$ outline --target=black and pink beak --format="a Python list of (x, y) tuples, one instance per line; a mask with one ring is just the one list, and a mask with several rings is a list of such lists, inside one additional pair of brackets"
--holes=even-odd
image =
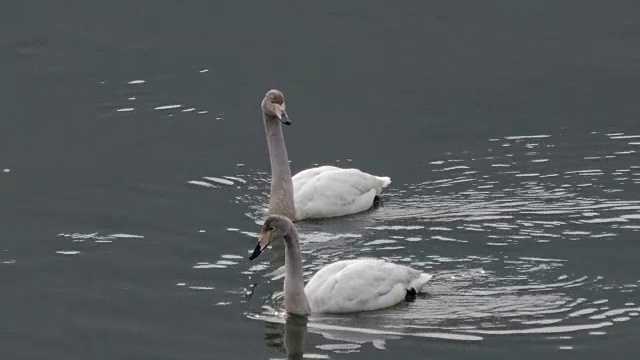
[(290, 125), (291, 124), (291, 120), (290, 120), (286, 111), (286, 107), (284, 103), (276, 105), (276, 112), (277, 116), (282, 124), (286, 125)]
[(258, 243), (255, 248), (251, 255), (249, 256), (249, 260), (252, 260), (258, 257), (266, 248), (269, 244), (269, 240), (267, 235), (261, 233), (259, 239)]

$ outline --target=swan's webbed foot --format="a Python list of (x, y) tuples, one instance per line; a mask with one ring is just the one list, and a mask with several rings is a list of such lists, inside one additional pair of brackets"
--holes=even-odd
[(406, 290), (405, 301), (410, 302), (411, 302), (415, 301), (417, 294), (416, 290), (413, 288)]
[(374, 198), (372, 206), (372, 209), (376, 209), (382, 204), (382, 200), (381, 199), (377, 194)]

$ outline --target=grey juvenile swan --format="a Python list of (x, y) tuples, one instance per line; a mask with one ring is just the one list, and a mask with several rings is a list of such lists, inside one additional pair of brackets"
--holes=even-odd
[(271, 169), (271, 189), (269, 207), (269, 213), (284, 215), (295, 221), (310, 218), (327, 218), (359, 213), (372, 207), (374, 200), (391, 182), (390, 177), (381, 177), (368, 174), (353, 168), (347, 169), (331, 166), (322, 166), (301, 171), (292, 177), (281, 124), (290, 125), (291, 121), (287, 115), (284, 96), (279, 90), (272, 89), (267, 92), (261, 104), (266, 135), (270, 157)]
[(433, 276), (412, 268), (373, 258), (364, 258), (338, 261), (321, 268), (304, 286), (302, 260), (298, 235), (295, 225), (287, 217), (279, 215), (270, 215), (262, 227), (258, 243), (249, 259), (254, 260), (273, 241), (284, 239), (285, 255), (284, 304), (287, 313), (298, 315), (307, 315), (311, 313), (346, 313), (380, 309), (392, 306), (403, 301), (414, 297)]

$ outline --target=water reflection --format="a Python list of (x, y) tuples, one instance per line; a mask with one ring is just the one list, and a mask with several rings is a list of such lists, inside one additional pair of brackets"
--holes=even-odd
[(305, 317), (290, 315), (286, 319), (285, 338), (285, 348), (287, 352), (287, 359), (291, 360), (302, 359), (304, 354), (304, 341), (307, 328), (307, 323), (308, 319)]
[[(149, 92), (145, 89), (148, 85), (148, 80), (136, 79), (127, 82), (124, 88), (121, 83), (113, 83), (109, 81), (101, 81), (99, 82), (102, 87), (111, 88), (114, 94), (112, 99), (101, 104), (104, 109), (104, 114), (109, 114), (113, 112), (122, 116), (133, 111), (160, 111), (169, 118), (183, 113), (191, 113), (199, 115), (205, 115), (210, 111), (197, 108), (191, 104), (181, 104), (174, 102), (170, 102), (161, 103), (167, 99), (161, 100), (157, 99)], [(160, 83), (164, 83), (169, 80), (157, 78), (150, 81), (156, 84)], [(197, 72), (199, 74), (203, 74), (209, 71), (206, 68)], [(216, 117), (216, 120), (222, 120), (222, 114)]]
[(287, 315), (283, 325), (279, 322), (274, 321), (270, 322), (264, 322), (265, 326), (265, 340), (268, 346), (279, 350), (284, 349), (286, 352), (286, 360), (299, 360), (304, 358), (304, 353), (305, 337), (307, 330), (307, 325), (308, 321), (307, 317), (292, 315)]
[[(369, 343), (379, 350), (386, 350), (386, 340), (395, 340), (405, 336), (452, 341), (477, 341), (482, 340), (481, 336), (448, 331), (432, 331), (425, 329), (418, 331), (409, 327), (398, 326), (402, 321), (395, 321), (396, 327), (388, 321), (392, 318), (384, 317), (370, 317), (359, 314), (351, 316), (312, 315), (307, 322), (305, 317), (305, 326), (302, 330), (295, 322), (291, 325), (297, 329), (290, 329), (289, 324), (291, 316), (267, 307), (265, 311), (259, 314), (246, 314), (251, 319), (264, 322), (267, 329), (265, 339), (269, 347), (282, 347), (282, 334), (279, 325), (286, 322), (285, 337), (289, 331), (292, 337), (289, 342), (285, 341), (287, 349), (299, 349), (304, 339), (304, 332), (308, 331), (321, 336), (330, 342), (317, 345), (317, 349), (341, 353), (347, 353), (357, 351), (365, 344)], [(306, 357), (310, 357), (308, 351)], [(288, 350), (288, 354), (293, 353)]]

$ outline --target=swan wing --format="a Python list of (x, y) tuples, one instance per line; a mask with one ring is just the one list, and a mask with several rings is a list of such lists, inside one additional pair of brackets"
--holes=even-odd
[[(292, 182), (297, 185), (300, 189), (302, 187), (310, 180), (321, 173), (329, 171), (340, 170), (340, 168), (333, 166), (326, 165), (307, 169), (301, 171), (292, 177)], [(294, 192), (295, 194), (295, 189), (296, 185), (294, 186)]]
[(365, 211), (372, 206), (374, 197), (382, 192), (384, 188), (390, 184), (391, 180), (387, 177), (381, 177), (372, 175), (353, 168), (347, 169), (330, 166), (324, 166), (305, 170), (293, 176), (294, 200), (298, 219), (309, 218), (325, 218), (341, 216)]
[(314, 275), (305, 288), (309, 303), (313, 312), (326, 313), (339, 313), (363, 311), (380, 309), (392, 306), (404, 300), (408, 290), (413, 289), (419, 292), (431, 276), (406, 266), (390, 263), (380, 259), (366, 259), (360, 259), (340, 261), (327, 266)]

